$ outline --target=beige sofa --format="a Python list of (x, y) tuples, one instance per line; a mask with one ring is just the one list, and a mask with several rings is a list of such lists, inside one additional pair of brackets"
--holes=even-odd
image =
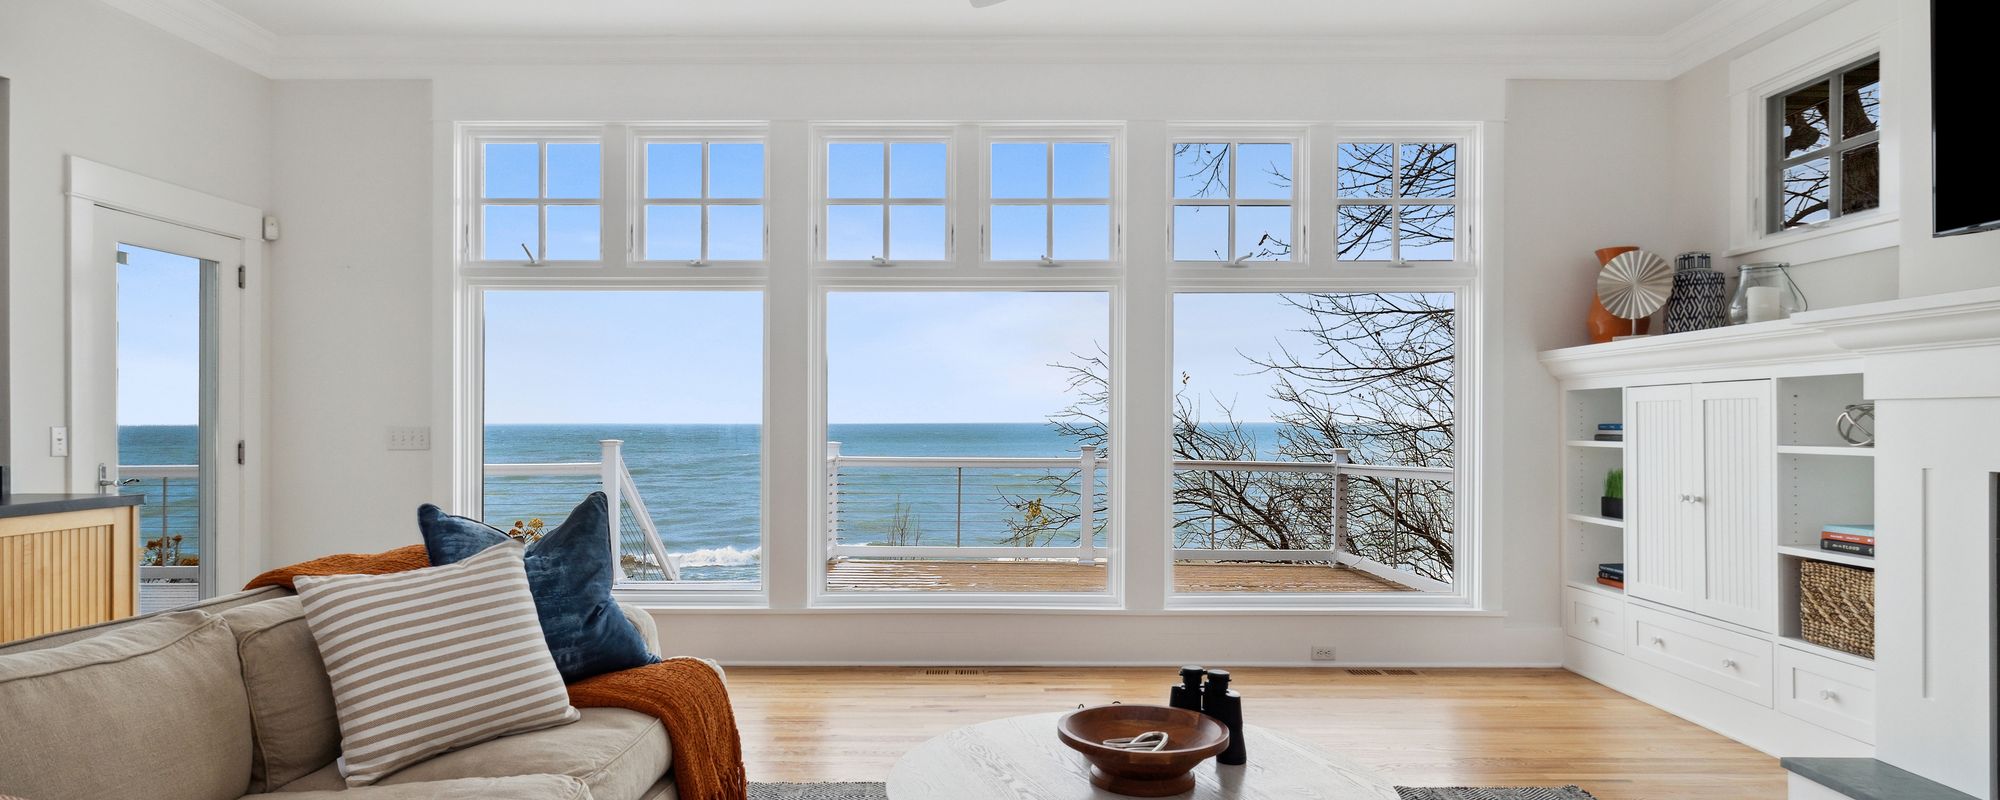
[[(269, 588), (209, 600), (197, 606), (0, 645), (0, 794), (36, 800), (229, 800), (249, 796), (299, 800), (416, 800), (672, 800), (671, 751), (663, 725), (651, 716), (623, 709), (584, 709), (577, 723), (503, 738), (443, 754), (403, 769), (376, 785), (348, 790), (334, 765), (340, 742), (330, 687), (297, 598), (283, 589)], [(649, 615), (626, 609), (656, 652), (659, 638)]]

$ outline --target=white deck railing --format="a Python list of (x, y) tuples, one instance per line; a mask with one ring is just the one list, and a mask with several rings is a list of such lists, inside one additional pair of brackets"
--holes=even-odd
[[(1096, 540), (1098, 472), (1111, 470), (1110, 461), (1089, 446), (1073, 457), (1021, 458), (851, 456), (842, 453), (840, 442), (828, 442), (826, 465), (828, 558), (1071, 559), (1088, 562), (1100, 557)], [(1348, 567), (1422, 591), (1450, 591), (1452, 586), (1360, 556), (1349, 547), (1347, 500), (1349, 478), (1356, 476), (1450, 482), (1454, 476), (1450, 468), (1359, 465), (1350, 461), (1348, 451), (1340, 448), (1329, 462), (1180, 460), (1173, 462), (1174, 471), (1311, 473), (1333, 476), (1329, 549), (1235, 549), (1174, 547), (1176, 561), (1314, 562)], [(1073, 481), (1074, 521), (1059, 527), (1077, 534), (1076, 544), (1058, 546), (963, 544), (969, 532), (980, 542), (1002, 538), (1004, 524), (989, 509), (1003, 497), (967, 497), (966, 472), (985, 470), (1020, 478), (1067, 474)], [(880, 503), (902, 504), (908, 492), (933, 509), (949, 509), (952, 545), (844, 541), (843, 507), (863, 502), (878, 504), (869, 511), (878, 519), (883, 512)], [(870, 487), (856, 476), (873, 471), (905, 471), (913, 479), (930, 470), (936, 477), (916, 483), (879, 482)], [(968, 512), (968, 502), (987, 505), (989, 510)], [(1019, 513), (1018, 503), (1001, 503), (1009, 513)]]
[(667, 552), (639, 491), (622, 456), (622, 440), (608, 439), (600, 441), (602, 459), (595, 462), (490, 463), (484, 465), (486, 477), (597, 476), (607, 497), (611, 543), (615, 563), (624, 564), (625, 534), (622, 509), (630, 509), (640, 547), (644, 552), (636, 557), (642, 562), (660, 570), (668, 581), (679, 581), (681, 557)]

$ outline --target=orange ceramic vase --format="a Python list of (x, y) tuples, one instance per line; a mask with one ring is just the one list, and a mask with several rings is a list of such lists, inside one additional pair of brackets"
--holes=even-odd
[[(1617, 317), (1604, 307), (1593, 288), (1591, 306), (1587, 321), (1590, 337), (1593, 343), (1608, 343), (1618, 336), (1649, 333), (1650, 318), (1638, 320), (1636, 329), (1632, 321)], [(1600, 262), (1600, 268), (1618, 255), (1639, 249), (1635, 246), (1615, 246), (1596, 250), (1595, 254)]]

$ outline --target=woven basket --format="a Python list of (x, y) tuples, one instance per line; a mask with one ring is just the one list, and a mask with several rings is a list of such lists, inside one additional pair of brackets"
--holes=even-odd
[(1800, 565), (1800, 621), (1802, 638), (1811, 643), (1872, 659), (1874, 655), (1875, 597), (1875, 570), (1805, 559)]

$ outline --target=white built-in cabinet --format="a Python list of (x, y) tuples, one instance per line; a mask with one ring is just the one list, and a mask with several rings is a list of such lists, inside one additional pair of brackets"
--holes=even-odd
[[(1775, 755), (1871, 756), (1876, 708), (1873, 661), (1809, 644), (1801, 638), (1797, 591), (1801, 564), (1819, 560), (1872, 568), (1872, 559), (1818, 550), (1819, 531), (1827, 524), (1874, 521), (1873, 448), (1846, 446), (1833, 423), (1844, 406), (1864, 400), (1861, 362), (1816, 335), (1779, 322), (1544, 352), (1541, 359), (1562, 383), (1562, 489), (1556, 523), (1560, 531), (1561, 602), (1566, 668)], [(1607, 472), (1623, 469), (1623, 516), (1606, 515), (1600, 506)], [(1623, 564), (1623, 587), (1598, 581), (1600, 564)], [(1623, 441), (1599, 441), (1598, 427), (1612, 422), (1622, 426)]]
[(1770, 379), (1635, 387), (1626, 392), (1626, 590), (1629, 595), (1767, 632), (1775, 630), (1776, 573), (1767, 567), (1775, 542), (1773, 383)]

